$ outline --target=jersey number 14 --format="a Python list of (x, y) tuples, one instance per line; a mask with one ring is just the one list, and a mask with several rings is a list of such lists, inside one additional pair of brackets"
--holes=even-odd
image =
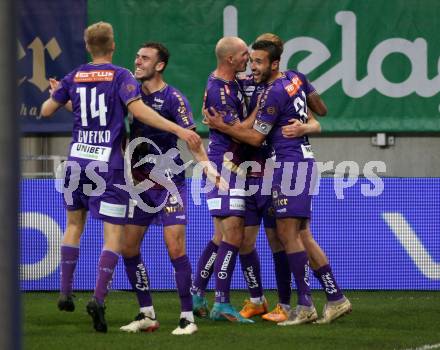
[[(87, 117), (89, 114), (91, 118), (95, 118), (99, 117), (99, 122), (100, 126), (106, 126), (106, 119), (107, 107), (105, 104), (105, 93), (98, 94), (98, 101), (96, 101), (96, 86), (90, 90), (90, 103), (87, 107), (87, 87), (78, 87), (76, 91), (79, 94), (80, 98), (81, 122), (83, 127), (88, 127), (88, 122)], [(90, 113), (87, 112), (90, 111)]]

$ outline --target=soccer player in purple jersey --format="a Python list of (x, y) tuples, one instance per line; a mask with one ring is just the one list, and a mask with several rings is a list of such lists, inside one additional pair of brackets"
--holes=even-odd
[[(329, 323), (336, 319), (347, 312), (351, 309), (351, 304), (341, 297), (340, 302), (336, 302), (332, 294), (333, 289), (328, 287), (328, 275), (332, 276), (333, 282), (336, 283), (327, 257), (319, 245), (314, 239), (308, 224), (305, 229), (301, 231), (300, 236), (308, 256), (315, 277), (317, 278), (326, 294), (328, 302), (324, 309), (323, 316), (318, 322), (321, 323)], [(285, 320), (290, 308), (290, 273), (287, 269), (283, 268), (283, 262), (288, 260), (284, 248), (273, 230), (269, 228), (265, 228), (269, 243), (272, 250), (274, 259), (278, 293), (279, 297), (279, 302), (273, 311), (262, 316), (266, 320), (277, 322)], [(309, 116), (307, 123), (303, 123), (298, 119), (292, 119), (292, 124), (284, 126), (282, 130), (283, 136), (288, 138), (301, 137), (307, 134), (316, 133), (320, 131), (320, 125), (309, 112)], [(320, 96), (308, 81), (303, 75), (303, 84), (305, 88), (307, 106), (314, 112), (320, 116), (325, 116), (327, 113), (327, 109)], [(283, 42), (279, 37), (271, 33), (266, 33), (259, 36), (255, 41), (266, 40), (274, 42), (282, 51), (283, 47)], [(246, 303), (241, 313), (247, 309), (251, 315), (262, 308), (250, 301)], [(256, 235), (252, 236), (253, 233), (246, 229), (245, 234), (244, 242), (249, 244), (249, 248), (255, 243)], [(286, 77), (290, 79), (294, 78), (296, 71), (285, 71)], [(259, 272), (259, 265), (249, 265), (247, 269)], [(258, 259), (253, 260), (258, 264)], [(257, 88), (256, 93), (260, 92)]]
[[(248, 186), (255, 186), (259, 189), (255, 194), (246, 197), (245, 235), (239, 253), (241, 265), (248, 287), (250, 298), (246, 300), (240, 314), (244, 317), (248, 318), (262, 314), (263, 319), (279, 322), (285, 320), (287, 313), (283, 310), (290, 310), (291, 276), (287, 263), (287, 258), (282, 245), (276, 233), (275, 217), (270, 194), (264, 194), (262, 190), (264, 181), (265, 162), (273, 156), (273, 148), (265, 141), (259, 149), (251, 147), (248, 159), (255, 162), (259, 165), (257, 169), (248, 172)], [(273, 254), (279, 303), (272, 312), (268, 313), (266, 299), (264, 298), (259, 257), (255, 245), (260, 225), (262, 220), (269, 245)], [(247, 94), (250, 99), (249, 109), (252, 110), (257, 106), (257, 102), (266, 84), (256, 84), (253, 77), (247, 77), (242, 83)], [(291, 119), (291, 126), (301, 130), (303, 134), (316, 133), (320, 131), (320, 125), (311, 114), (308, 123), (296, 126), (297, 119)], [(313, 87), (310, 86), (307, 96), (312, 93)]]
[[(300, 72), (290, 78), (278, 71), (281, 49), (269, 41), (258, 41), (252, 46), (251, 65), (254, 78), (257, 83), (266, 82), (267, 86), (263, 92), (255, 122), (252, 129), (242, 124), (232, 128), (223, 122), (217, 113), (212, 109), (205, 113), (211, 126), (216, 128), (240, 140), (255, 146), (260, 145), (266, 137), (275, 150), (276, 159), (281, 162), (281, 168), (275, 169), (272, 190), (273, 203), (277, 220), (277, 233), (285, 249), (291, 273), (293, 273), (298, 290), (298, 306), (290, 312), (287, 320), (279, 323), (279, 325), (293, 325), (312, 322), (318, 318), (317, 314), (312, 302), (308, 279), (308, 258), (300, 235), (307, 230), (310, 234), (309, 223), (311, 212), (311, 193), (313, 189), (314, 161), (310, 146), (307, 137), (298, 137), (291, 139), (283, 138), (283, 127), (287, 125), (292, 114), (303, 123), (307, 121), (306, 95), (301, 82), (305, 79)], [(329, 323), (329, 309), (335, 315), (333, 319), (351, 311), (351, 305), (337, 285), (330, 268), (327, 263), (322, 283), (327, 295), (328, 301), (324, 310), (323, 318), (318, 322)], [(283, 174), (288, 167), (293, 176), (286, 180)], [(294, 193), (286, 193), (291, 191), (291, 185), (295, 180)], [(214, 112), (215, 116), (209, 114)]]
[[(122, 252), (126, 272), (133, 289), (136, 293), (140, 310), (134, 321), (119, 329), (128, 332), (136, 332), (140, 331), (151, 332), (160, 327), (155, 314), (149, 287), (150, 283), (147, 271), (142, 259), (140, 249), (144, 235), (149, 226), (155, 219), (163, 224), (164, 237), (170, 258), (175, 271), (175, 278), (181, 305), (181, 312), (179, 326), (171, 333), (177, 335), (192, 334), (197, 331), (192, 310), (193, 305), (190, 291), (191, 283), (191, 264), (186, 254), (185, 241), (185, 227), (187, 223), (186, 213), (187, 199), (187, 190), (184, 171), (175, 174), (171, 170), (165, 169), (167, 179), (177, 188), (177, 193), (170, 193), (168, 189), (161, 184), (157, 184), (141, 194), (142, 201), (155, 208), (165, 204), (161, 210), (156, 213), (146, 213), (139, 206), (134, 206), (129, 212), (128, 222), (125, 226), (125, 236)], [(191, 108), (185, 96), (179, 91), (165, 82), (163, 78), (163, 73), (167, 65), (170, 56), (167, 48), (160, 43), (149, 42), (142, 45), (136, 54), (134, 75), (141, 83), (141, 93), (143, 102), (152, 108), (164, 117), (186, 129), (195, 129)], [(149, 176), (157, 162), (155, 156), (166, 154), (177, 147), (177, 138), (172, 134), (145, 125), (134, 120), (132, 127), (132, 138), (144, 137), (155, 143), (157, 149), (150, 147), (146, 150), (136, 149), (134, 155), (133, 164), (147, 155), (147, 163), (140, 168), (131, 169), (135, 179), (141, 181)], [(209, 161), (202, 144), (195, 149), (188, 147), (197, 161)], [(169, 161), (181, 166), (183, 162), (179, 154), (170, 156)], [(178, 203), (178, 196), (183, 200)]]
[[(226, 172), (229, 179), (229, 191), (224, 193), (215, 189), (207, 194), (207, 201), (210, 212), (214, 219), (214, 225), (221, 235), (222, 239), (217, 250), (213, 269), (216, 282), (215, 302), (210, 314), (212, 320), (227, 320), (246, 323), (254, 323), (244, 318), (230, 305), (230, 286), (239, 248), (243, 239), (245, 207), (244, 187), (246, 175), (238, 167), (244, 159), (243, 147), (228, 135), (216, 130), (210, 130), (208, 154), (210, 160), (216, 165), (217, 169), (222, 169), (222, 175)], [(239, 123), (247, 116), (246, 106), (241, 88), (235, 77), (237, 73), (245, 70), (249, 57), (247, 45), (239, 37), (224, 37), (217, 42), (215, 50), (217, 61), (216, 70), (209, 76), (203, 104), (204, 108), (214, 107), (220, 112), (225, 123), (232, 125)], [(205, 300), (196, 287), (193, 291), (195, 301)]]
[[(277, 322), (284, 321), (287, 317), (287, 313), (290, 308), (291, 282), (291, 275), (287, 263), (287, 257), (283, 247), (276, 234), (275, 227), (275, 219), (273, 211), (271, 195), (262, 195), (261, 190), (263, 180), (264, 166), (266, 159), (271, 158), (273, 152), (271, 147), (266, 143), (258, 149), (251, 147), (246, 153), (246, 159), (256, 162), (260, 165), (259, 169), (248, 172), (247, 186), (258, 186), (259, 190), (254, 194), (246, 197), (246, 205), (244, 238), (239, 250), (239, 256), (242, 269), (251, 298), (246, 300), (240, 314), (247, 318), (262, 314), (264, 319)], [(267, 313), (267, 303), (263, 294), (260, 264), (258, 253), (255, 248), (255, 244), (261, 221), (263, 221), (267, 238), (273, 254), (275, 269), (279, 302), (272, 312)], [(205, 317), (208, 312), (208, 306), (204, 294), (210, 277), (213, 271), (213, 267), (221, 237), (220, 231), (216, 229), (213, 239), (208, 243), (199, 259), (193, 287), (194, 312), (200, 317)], [(239, 76), (238, 80), (249, 100), (248, 110), (253, 111), (257, 105), (257, 101), (266, 84), (256, 84), (251, 74), (250, 76)], [(285, 127), (287, 135), (291, 133), (297, 133), (308, 134), (320, 132), (320, 125), (311, 114), (307, 123), (301, 123), (296, 119), (291, 119), (289, 125)], [(310, 99), (308, 103), (312, 110), (324, 116), (327, 108), (311, 84), (307, 95)], [(283, 44), (279, 37), (271, 33), (267, 33), (260, 36), (255, 40), (269, 40), (274, 42), (282, 48)]]
[[(265, 225), (265, 231), (273, 256), (279, 301), (274, 310), (262, 316), (264, 320), (279, 322), (286, 320), (290, 307), (291, 285), (291, 275), (287, 265), (287, 256), (281, 243), (277, 236), (273, 222), (271, 200), (268, 196), (254, 195), (247, 198), (247, 215), (245, 221), (245, 237), (240, 252), (243, 271), (252, 271), (255, 276), (253, 281), (261, 281), (258, 253), (251, 250), (255, 245), (259, 227), (249, 227), (247, 223), (258, 223), (262, 220), (255, 208), (263, 208), (262, 215)], [(308, 229), (300, 234), (316, 277), (321, 281), (319, 277), (321, 271), (320, 268), (328, 264), (327, 258), (316, 242)], [(310, 112), (307, 123), (303, 123), (298, 119), (291, 119), (292, 124), (283, 127), (283, 136), (288, 137), (299, 137), (320, 132), (320, 125)], [(239, 312), (245, 317), (250, 317), (264, 313), (263, 291), (260, 282), (260, 288), (250, 288), (258, 285), (258, 283), (249, 283), (249, 278), (246, 278), (251, 296), (250, 300), (246, 300), (243, 309)], [(319, 94), (305, 78), (303, 84), (306, 95), (307, 105), (311, 110), (320, 116), (326, 116), (327, 109)], [(250, 109), (252, 109), (265, 84), (256, 84), (252, 75), (245, 77), (242, 81), (246, 93), (250, 99)], [(272, 33), (266, 33), (259, 36), (255, 41), (267, 40), (272, 42), (280, 48), (282, 54), (283, 42), (278, 36)], [(270, 157), (270, 148), (263, 145), (259, 152), (253, 153), (260, 157), (256, 160), (264, 163), (265, 159)], [(253, 181), (262, 188), (262, 177), (258, 184), (258, 174), (254, 173), (249, 181)], [(295, 70), (285, 72), (288, 79), (296, 74)], [(242, 255), (249, 251), (248, 255)]]
[[(163, 118), (142, 102), (137, 82), (129, 70), (111, 64), (115, 47), (113, 29), (109, 23), (99, 22), (88, 27), (84, 33), (86, 48), (92, 58), (92, 62), (80, 66), (64, 77), (55, 90), (51, 92), (51, 97), (42, 104), (41, 116), (48, 117), (55, 113), (60, 107), (69, 103), (73, 111), (74, 119), (73, 132), (65, 180), (64, 200), (67, 211), (67, 225), (63, 238), (61, 249), (61, 290), (58, 306), (60, 310), (75, 311), (72, 297), (73, 277), (79, 254), (79, 246), (88, 210), (94, 218), (104, 221), (104, 245), (99, 259), (97, 280), (93, 298), (87, 305), (87, 311), (92, 318), (95, 330), (99, 332), (107, 332), (104, 301), (119, 257), (129, 200), (129, 194), (117, 185), (125, 185), (123, 154), (124, 118), (128, 110), (141, 121), (157, 128), (172, 132), (196, 148), (201, 142), (199, 136), (192, 131), (183, 128)], [(72, 191), (66, 192), (66, 184)], [(50, 85), (55, 86), (57, 82), (52, 81)]]

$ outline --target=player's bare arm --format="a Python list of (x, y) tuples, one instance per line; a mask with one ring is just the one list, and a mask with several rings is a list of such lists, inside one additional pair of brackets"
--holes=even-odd
[(242, 142), (258, 147), (261, 145), (265, 138), (265, 136), (254, 129), (244, 126), (243, 123), (237, 123), (230, 125), (224, 122), (222, 117), (220, 113), (211, 107), (209, 110), (205, 109), (204, 112), (208, 124), (211, 128), (216, 129)]
[[(49, 86), (50, 84), (49, 90), (50, 96), (52, 96), (54, 92), (59, 86), (59, 81), (54, 78), (49, 78)], [(72, 102), (69, 100), (64, 106), (64, 108), (70, 112), (74, 111), (73, 110)]]
[(60, 108), (63, 106), (62, 104), (56, 101), (51, 97), (49, 97), (43, 104), (41, 108), (40, 115), (42, 117), (46, 117), (44, 118), (50, 117)]
[(289, 138), (301, 137), (301, 136), (313, 134), (317, 134), (321, 132), (321, 126), (318, 120), (316, 119), (311, 111), (308, 111), (308, 119), (307, 123), (303, 123), (297, 119), (290, 119), (291, 124), (282, 127), (282, 133), (284, 137)]
[(164, 131), (170, 132), (174, 134), (181, 139), (195, 148), (201, 145), (201, 139), (198, 134), (191, 130), (185, 129), (170, 121), (164, 118), (152, 109), (144, 104), (140, 98), (131, 102), (127, 107), (132, 114), (136, 118), (143, 123)]
[(324, 117), (327, 113), (327, 107), (319, 94), (316, 91), (307, 95), (307, 104), (310, 109), (315, 113), (320, 116)]
[(254, 109), (251, 114), (248, 115), (246, 119), (244, 119), (241, 123), (244, 128), (246, 128), (251, 129), (256, 119), (257, 111), (258, 113), (259, 106), (257, 105)]
[(192, 147), (188, 142), (187, 144), (188, 150), (190, 151), (196, 161), (204, 165), (203, 170), (209, 181), (213, 182), (219, 189), (227, 191), (228, 187), (227, 182), (223, 179), (209, 160), (205, 149), (202, 143), (197, 147)]

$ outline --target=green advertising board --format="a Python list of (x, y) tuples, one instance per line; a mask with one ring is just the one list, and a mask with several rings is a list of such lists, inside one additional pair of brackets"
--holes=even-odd
[(114, 25), (117, 47), (114, 62), (132, 69), (136, 51), (141, 43), (152, 40), (164, 43), (170, 49), (171, 57), (165, 75), (167, 81), (182, 91), (191, 102), (200, 132), (207, 129), (200, 123), (201, 115), (200, 111), (207, 76), (216, 66), (214, 47), (219, 38), (225, 35), (237, 35), (250, 44), (259, 35), (265, 32), (274, 32), (284, 40), (285, 46), (281, 64), (282, 69), (296, 69), (308, 75), (311, 82), (321, 94), (329, 109), (328, 116), (320, 120), (324, 131), (332, 133), (387, 132), (440, 132), (440, 39), (440, 2), (436, 0), (373, 0), (331, 1), (327, 0), (237, 1), (213, 0), (151, 0), (147, 1), (139, 0), (112, 1), (88, 0), (88, 22), (107, 21)]

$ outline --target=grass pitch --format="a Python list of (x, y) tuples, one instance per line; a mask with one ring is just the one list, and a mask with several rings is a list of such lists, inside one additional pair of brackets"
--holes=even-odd
[[(109, 327), (108, 334), (98, 334), (93, 329), (90, 317), (86, 314), (85, 307), (90, 297), (90, 293), (76, 293), (75, 305), (76, 309), (74, 313), (60, 312), (56, 306), (58, 293), (44, 293), (40, 292), (22, 293), (24, 330), (23, 348), (27, 350), (36, 349), (86, 350), (91, 349), (152, 349), (189, 349), (193, 350), (268, 349), (296, 349), (300, 350), (315, 349), (406, 349), (436, 344), (440, 349), (440, 292), (346, 292), (353, 305), (353, 312), (329, 325), (307, 325), (284, 327), (255, 318), (257, 324), (245, 325), (206, 320), (196, 320), (200, 331), (192, 336), (171, 336), (171, 331), (177, 326), (179, 314), (179, 304), (176, 292), (153, 292), (153, 299), (157, 316), (162, 327), (154, 333), (127, 334), (119, 331), (119, 327), (131, 321), (138, 312), (137, 304), (133, 293), (113, 291), (108, 297), (106, 317)], [(320, 315), (325, 299), (323, 293), (313, 291), (315, 304)], [(244, 292), (233, 291), (232, 302), (237, 308), (248, 295)], [(272, 292), (265, 292), (272, 308), (276, 302), (276, 294)], [(208, 299), (212, 306), (213, 294), (208, 293)]]

